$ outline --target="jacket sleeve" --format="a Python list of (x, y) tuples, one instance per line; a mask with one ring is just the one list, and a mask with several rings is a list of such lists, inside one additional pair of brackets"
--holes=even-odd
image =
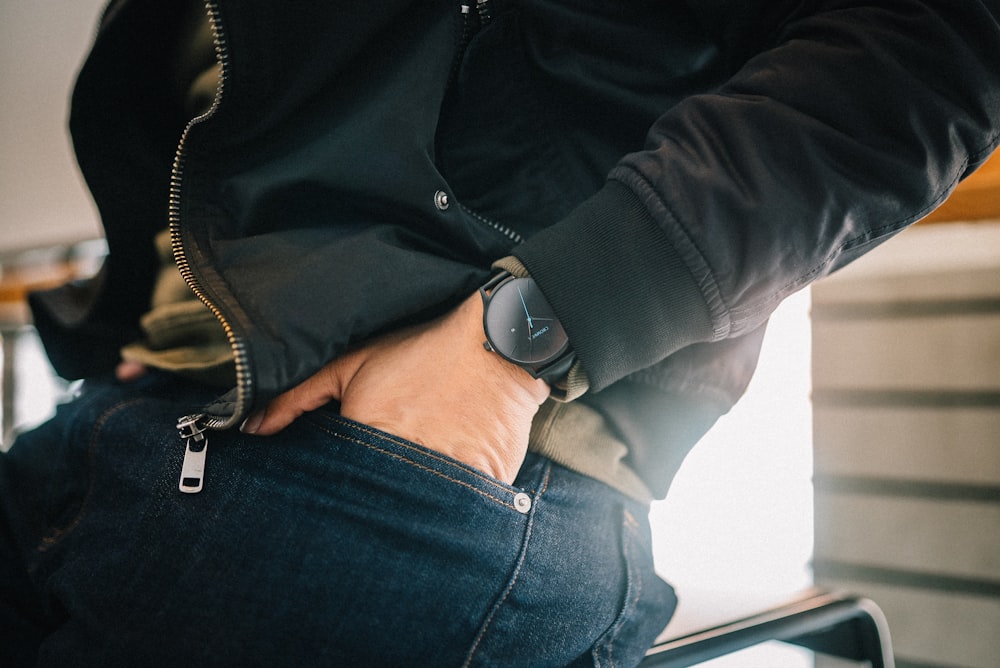
[(994, 150), (1000, 133), (1000, 4), (997, 0), (898, 0), (894, 2), (802, 1), (769, 27), (766, 47), (758, 48), (723, 86), (709, 93), (689, 97), (661, 116), (649, 131), (644, 149), (624, 156), (597, 195), (513, 251), (543, 288), (565, 325), (595, 391), (688, 345), (740, 336), (760, 327), (783, 298), (847, 263), (930, 212)]

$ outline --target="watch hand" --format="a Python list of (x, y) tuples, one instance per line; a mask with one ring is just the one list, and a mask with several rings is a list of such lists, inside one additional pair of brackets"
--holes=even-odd
[(530, 335), (530, 330), (533, 326), (532, 318), (528, 310), (522, 293), (519, 286), (517, 287), (522, 306), (525, 312), (529, 328), (529, 337)]

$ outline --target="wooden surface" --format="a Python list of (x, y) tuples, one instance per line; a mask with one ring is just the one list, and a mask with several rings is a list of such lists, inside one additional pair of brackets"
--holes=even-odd
[(961, 183), (945, 203), (929, 216), (920, 222), (924, 223), (967, 221), (990, 219), (1000, 219), (1000, 152), (997, 152), (971, 176)]
[(6, 328), (24, 325), (29, 322), (26, 298), (30, 292), (54, 288), (69, 281), (89, 277), (97, 272), (106, 252), (104, 242), (98, 239), (65, 246), (58, 246), (29, 250), (11, 254), (0, 254), (0, 327)]

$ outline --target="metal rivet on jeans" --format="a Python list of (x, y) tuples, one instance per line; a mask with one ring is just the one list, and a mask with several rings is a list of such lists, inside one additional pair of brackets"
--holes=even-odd
[(519, 512), (526, 515), (531, 509), (532, 503), (531, 497), (527, 494), (522, 492), (515, 494), (513, 501), (514, 508)]
[(434, 204), (440, 211), (444, 211), (448, 209), (450, 205), (448, 194), (443, 191), (439, 190), (434, 193)]

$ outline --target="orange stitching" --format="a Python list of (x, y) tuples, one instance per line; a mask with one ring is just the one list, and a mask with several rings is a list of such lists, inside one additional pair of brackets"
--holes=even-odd
[(66, 535), (74, 530), (83, 520), (94, 492), (94, 479), (96, 475), (94, 462), (98, 441), (98, 436), (102, 431), (106, 422), (115, 414), (129, 405), (144, 402), (145, 398), (131, 398), (120, 402), (111, 406), (102, 413), (95, 422), (92, 428), (88, 445), (88, 482), (87, 491), (74, 518), (68, 525), (61, 527), (53, 527), (48, 534), (42, 537), (36, 549), (40, 552), (44, 552), (58, 544)]
[(638, 523), (628, 510), (624, 510), (624, 517), (626, 526), (623, 535), (623, 547), (622, 551), (627, 573), (634, 583), (634, 594), (629, 601), (624, 602), (621, 617), (616, 622), (614, 631), (608, 641), (608, 657), (611, 668), (615, 668), (614, 651), (615, 643), (621, 633), (621, 627), (625, 625), (628, 616), (634, 613), (642, 595), (643, 587), (643, 580), (641, 568), (635, 563), (637, 558), (635, 542), (638, 536), (634, 535), (638, 530)]
[[(328, 419), (348, 428), (353, 428), (377, 438), (383, 439), (410, 450), (429, 457), (449, 466), (461, 468), (471, 475), (494, 487), (513, 493), (514, 488), (503, 484), (488, 476), (473, 469), (459, 466), (452, 460), (444, 457), (429, 449), (424, 450), (416, 448), (409, 442), (387, 432), (378, 431), (367, 425), (354, 421), (349, 422), (330, 416), (323, 416)], [(333, 435), (339, 435), (339, 433), (326, 430), (320, 425), (316, 425)]]
[[(347, 440), (388, 456), (427, 472), (469, 489), (506, 507), (516, 510), (514, 505), (475, 487), (467, 482), (456, 479), (441, 472), (374, 445), (344, 434), (332, 431), (321, 425), (315, 425), (320, 429), (333, 436)], [(405, 447), (416, 452), (421, 452), (392, 438), (385, 438), (389, 441)], [(382, 434), (372, 432), (360, 429), (376, 437), (382, 437)], [(439, 459), (444, 463), (452, 464), (446, 460)], [(485, 480), (482, 476), (476, 476)]]
[[(462, 668), (467, 668), (471, 665), (476, 653), (502, 606), (506, 603), (519, 579), (526, 557), (528, 547), (534, 531), (534, 518), (537, 511), (537, 505), (533, 502), (527, 529), (523, 538), (521, 550), (518, 557), (518, 562), (507, 588), (502, 597), (491, 609), (487, 618), (466, 658)], [(534, 501), (540, 500), (542, 495), (548, 486), (552, 467), (550, 465), (545, 467), (545, 474), (541, 488)]]
[(536, 496), (536, 500), (540, 499), (541, 497), (546, 491), (550, 481), (551, 474), (552, 468), (551, 464), (547, 464), (545, 468), (545, 472), (541, 487), (537, 491)]

